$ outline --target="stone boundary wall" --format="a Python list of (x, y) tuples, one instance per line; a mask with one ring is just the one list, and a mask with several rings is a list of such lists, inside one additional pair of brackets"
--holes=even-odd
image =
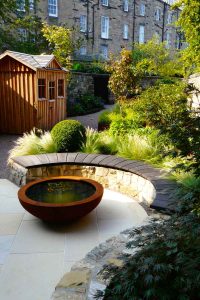
[[(109, 78), (109, 74), (97, 74), (93, 73), (75, 72), (71, 71), (73, 72), (70, 72), (70, 78), (69, 83), (67, 89), (68, 100), (72, 103), (82, 95), (85, 94), (89, 94), (87, 93), (94, 95), (94, 89), (95, 91), (94, 82), (94, 77), (102, 77)], [(155, 83), (159, 78), (158, 76), (147, 76), (142, 79), (141, 84), (142, 88), (145, 89), (150, 86), (154, 85)], [(113, 103), (114, 101), (114, 96), (108, 88), (108, 103)]]

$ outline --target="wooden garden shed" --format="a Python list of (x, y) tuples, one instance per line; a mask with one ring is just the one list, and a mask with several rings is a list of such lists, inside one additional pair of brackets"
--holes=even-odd
[(0, 57), (0, 133), (19, 134), (29, 131), (34, 127), (35, 127), (47, 130), (52, 128), (54, 124), (66, 118), (66, 70), (62, 68), (53, 55), (32, 55), (9, 51), (5, 51)]

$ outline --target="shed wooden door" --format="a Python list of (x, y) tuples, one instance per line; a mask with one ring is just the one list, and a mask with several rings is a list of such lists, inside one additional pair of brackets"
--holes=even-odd
[(20, 134), (31, 130), (36, 124), (36, 110), (34, 105), (35, 97), (35, 75), (33, 70), (32, 70), (10, 57), (5, 57), (0, 63), (0, 133), (16, 134)]

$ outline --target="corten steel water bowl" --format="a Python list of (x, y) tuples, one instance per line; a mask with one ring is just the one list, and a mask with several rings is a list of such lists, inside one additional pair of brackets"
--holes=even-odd
[[(52, 222), (68, 222), (83, 217), (93, 210), (101, 201), (103, 194), (103, 186), (94, 180), (73, 176), (60, 176), (58, 177), (47, 178), (30, 182), (18, 190), (18, 197), (21, 204), (29, 213), (45, 221)], [(70, 201), (71, 197), (75, 197), (76, 198), (75, 202)], [(79, 196), (73, 196), (74, 190), (78, 195)], [(72, 191), (71, 185), (75, 189)]]

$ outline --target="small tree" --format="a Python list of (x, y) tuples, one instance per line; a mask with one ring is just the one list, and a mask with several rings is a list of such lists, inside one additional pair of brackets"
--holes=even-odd
[(43, 24), (43, 28), (42, 31), (45, 38), (47, 39), (54, 54), (64, 66), (69, 66), (69, 59), (70, 55), (74, 52), (75, 49), (80, 47), (81, 41), (80, 39), (76, 39), (75, 36), (75, 30), (73, 29), (68, 29), (66, 25), (60, 26), (53, 25)]
[(123, 49), (120, 54), (120, 58), (117, 60), (112, 59), (110, 64), (107, 67), (107, 69), (111, 74), (109, 82), (109, 87), (115, 96), (117, 100), (118, 101), (124, 97), (127, 99), (128, 95), (132, 95), (136, 93), (138, 89), (138, 87), (139, 79), (141, 75), (133, 66), (132, 61), (133, 61), (132, 56), (132, 52), (128, 50), (124, 49)]
[(111, 74), (109, 82), (109, 86), (111, 90), (115, 96), (117, 101), (131, 97), (136, 94), (137, 94), (140, 89), (139, 85), (140, 81), (144, 76), (149, 75), (154, 75), (165, 76), (169, 77), (177, 75), (182, 77), (182, 66), (180, 62), (178, 54), (176, 52), (172, 55), (168, 49), (167, 50), (164, 43), (158, 44), (155, 38), (143, 45), (135, 44), (135, 47), (133, 51), (123, 49), (118, 60), (112, 59), (110, 63), (108, 64), (107, 69)]
[[(42, 23), (41, 18), (34, 14), (28, 14), (24, 16), (16, 19), (13, 25), (13, 29), (16, 33), (16, 42), (14, 46), (12, 48), (17, 51), (29, 53), (34, 54), (39, 54), (42, 52), (46, 52), (48, 48), (48, 44), (42, 33), (43, 24)], [(21, 28), (25, 30), (25, 35), (24, 37), (22, 33), (21, 35), (19, 29), (21, 29)]]
[(186, 41), (188, 44), (188, 46), (183, 52), (182, 60), (186, 69), (188, 73), (191, 73), (195, 71), (200, 71), (200, 1), (198, 0), (178, 0), (176, 4), (173, 6), (176, 8), (181, 8), (180, 18), (179, 16), (178, 24), (182, 29), (185, 35)]

